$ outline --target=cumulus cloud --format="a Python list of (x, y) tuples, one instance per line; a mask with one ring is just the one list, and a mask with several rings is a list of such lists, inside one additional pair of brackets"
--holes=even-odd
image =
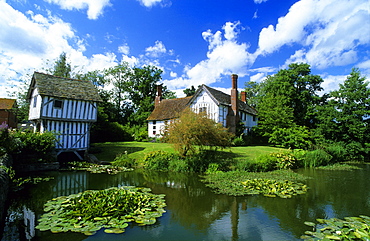
[(59, 5), (62, 9), (69, 10), (75, 10), (73, 9), (80, 10), (87, 9), (87, 15), (89, 19), (93, 19), (94, 20), (98, 18), (99, 16), (103, 14), (103, 12), (104, 8), (111, 5), (109, 0), (43, 0), (49, 3), (53, 3)]
[(258, 4), (269, 1), (267, 0), (254, 0), (254, 3)]
[(227, 22), (222, 28), (224, 32), (218, 31), (214, 33), (210, 30), (208, 30), (202, 33), (203, 38), (208, 44), (207, 58), (194, 66), (186, 66), (184, 69), (184, 74), (177, 78), (165, 81), (166, 85), (173, 89), (193, 86), (197, 86), (200, 84), (206, 84), (208, 85), (219, 81), (223, 76), (235, 73), (241, 76), (245, 76), (247, 71), (247, 67), (251, 65), (255, 60), (255, 56), (248, 52), (249, 45), (245, 43), (238, 43), (237, 40), (238, 35), (241, 28), (240, 22)]
[(361, 0), (345, 1), (347, 0), (301, 0), (290, 7), (288, 14), (278, 19), (276, 26), (271, 25), (261, 30), (259, 37), (258, 54), (267, 55), (279, 50), (282, 46), (296, 44), (303, 46), (298, 50), (287, 60), (286, 64), (294, 62), (307, 62), (312, 66), (321, 69), (332, 66), (342, 66), (356, 62), (358, 59), (358, 46), (370, 44), (369, 32), (370, 26), (370, 11), (367, 1)]
[[(14, 9), (4, 1), (0, 1), (0, 86), (12, 86), (16, 89), (18, 81), (22, 76), (26, 76), (34, 71), (41, 71), (45, 68), (48, 68), (48, 61), (58, 58), (62, 52), (66, 52), (69, 60), (75, 65), (87, 71), (109, 67), (117, 63), (116, 55), (112, 53), (96, 54), (89, 58), (83, 55), (86, 48), (86, 44), (84, 40), (76, 36), (74, 30), (69, 23), (67, 23), (56, 17), (49, 15), (45, 16), (28, 11), (26, 15)], [(0, 92), (0, 96), (7, 96), (5, 88), (1, 88)]]
[(162, 0), (138, 0), (143, 6), (147, 7), (151, 7), (164, 1)]
[(162, 42), (157, 40), (154, 46), (149, 46), (151, 47), (146, 48), (146, 55), (150, 57), (156, 58), (166, 53), (167, 52), (166, 48)]

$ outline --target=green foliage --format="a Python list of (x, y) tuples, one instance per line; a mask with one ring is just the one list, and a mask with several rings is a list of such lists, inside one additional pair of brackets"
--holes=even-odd
[[(257, 189), (258, 185), (268, 185), (273, 189), (275, 184), (284, 186), (282, 190), (275, 190), (283, 195), (291, 195), (292, 195), (295, 190), (299, 192), (306, 188), (301, 184), (297, 184), (308, 179), (300, 174), (295, 173), (290, 170), (277, 170), (279, 171), (265, 172), (249, 172), (241, 171), (219, 172), (214, 173), (204, 176), (202, 181), (206, 183), (206, 186), (210, 187), (217, 193), (235, 196), (239, 196), (246, 195), (264, 193)], [(245, 181), (249, 182), (255, 188), (246, 188), (250, 185)], [(260, 183), (259, 179), (260, 180), (268, 180)], [(283, 194), (283, 190), (287, 191), (288, 193)], [(295, 183), (292, 187), (291, 182)], [(292, 194), (288, 194), (291, 190)], [(246, 181), (251, 179), (253, 181)], [(290, 184), (283, 184), (288, 182)]]
[(348, 153), (347, 155), (347, 150), (344, 144), (338, 143), (333, 143), (324, 147), (324, 150), (330, 155), (331, 155), (334, 162), (342, 162), (347, 161)]
[(135, 222), (141, 225), (147, 225), (154, 224), (157, 218), (161, 216), (165, 212), (163, 208), (165, 207), (164, 195), (156, 195), (151, 193), (149, 188), (122, 187), (120, 188), (111, 188), (103, 190), (90, 190), (77, 194), (55, 198), (46, 203), (44, 209), (46, 213), (42, 215), (36, 228), (42, 231), (51, 230), (53, 233), (70, 231), (83, 233), (87, 235), (92, 235), (97, 231), (105, 227), (105, 233), (123, 233), (129, 222)]
[(283, 181), (279, 181), (267, 179), (257, 178), (255, 179), (249, 179), (241, 183), (246, 190), (246, 194), (262, 194), (268, 197), (275, 197), (277, 196), (283, 198), (290, 198), (294, 195), (303, 194), (307, 192), (307, 186), (301, 183), (296, 183), (287, 180)]
[(370, 154), (370, 149), (366, 143), (370, 143), (370, 91), (369, 84), (363, 76), (362, 78), (359, 69), (352, 69), (352, 71), (343, 84), (340, 84), (339, 90), (333, 91), (329, 94), (330, 99), (327, 105), (320, 107), (318, 113), (320, 122), (317, 130), (326, 137), (325, 138), (334, 142), (340, 142), (346, 147), (348, 156), (353, 159), (363, 160)]
[(242, 135), (241, 135), (237, 137), (235, 137), (232, 141), (232, 145), (235, 146), (242, 146), (246, 145), (246, 142), (244, 140)]
[(128, 132), (135, 141), (143, 141), (148, 140), (148, 132), (147, 125), (137, 125), (131, 126), (127, 125), (126, 128)]
[(310, 132), (308, 128), (304, 126), (293, 125), (292, 127), (286, 128), (275, 128), (273, 129), (273, 133), (269, 135), (269, 143), (273, 144), (280, 147), (294, 149), (308, 149), (312, 144)]
[(95, 143), (99, 142), (116, 141), (124, 141), (131, 140), (133, 139), (130, 133), (129, 132), (128, 128), (116, 122), (101, 121), (94, 124), (92, 129), (91, 136), (91, 142)]
[(0, 129), (0, 154), (8, 153), (13, 155), (15, 162), (25, 161), (29, 162), (38, 160), (49, 161), (53, 160), (52, 153), (55, 148), (56, 136), (53, 132), (35, 133), (29, 131), (13, 130), (9, 130), (5, 128)]
[(267, 79), (256, 87), (252, 88), (252, 94), (256, 94), (257, 109), (259, 113), (259, 130), (263, 133), (271, 134), (275, 128), (290, 128), (294, 124), (300, 126), (305, 126), (311, 128), (315, 126), (316, 122), (316, 113), (314, 110), (317, 105), (321, 103), (321, 99), (316, 93), (321, 90), (320, 84), (324, 81), (317, 75), (312, 75), (309, 64), (300, 63), (302, 64), (293, 63), (289, 65), (289, 69), (280, 70), (274, 75), (266, 77)]
[(173, 154), (162, 151), (158, 150), (160, 151), (156, 151), (146, 154), (142, 161), (144, 168), (151, 170), (162, 171), (168, 171), (169, 163), (171, 160), (175, 158), (175, 155)]
[(68, 165), (70, 170), (81, 170), (93, 173), (106, 173), (112, 175), (114, 175), (118, 173), (127, 171), (131, 171), (133, 170), (126, 167), (115, 165), (104, 165), (86, 162), (77, 161), (75, 162), (69, 162)]
[(181, 156), (185, 156), (189, 154), (194, 154), (198, 149), (203, 150), (208, 148), (217, 147), (225, 148), (231, 146), (231, 140), (233, 135), (224, 128), (221, 124), (217, 123), (210, 119), (203, 113), (198, 114), (187, 108), (180, 115), (179, 119), (172, 121), (167, 125), (165, 130), (164, 141), (173, 144), (175, 149), (179, 152)]
[(65, 51), (63, 54), (62, 52), (57, 60), (55, 60), (53, 68), (49, 70), (47, 70), (47, 72), (53, 75), (61, 77), (70, 78), (72, 77), (72, 70), (70, 62), (69, 64), (67, 58)]
[(117, 166), (125, 167), (130, 168), (132, 168), (136, 166), (135, 160), (129, 157), (127, 151), (126, 151), (123, 153), (118, 154), (112, 163), (112, 165)]
[(196, 90), (194, 86), (193, 85), (189, 88), (187, 88), (184, 90), (183, 91), (186, 96), (186, 97), (193, 96), (196, 92)]
[(317, 219), (318, 224), (311, 222), (304, 222), (308, 226), (313, 227), (313, 231), (306, 231), (305, 235), (301, 236), (302, 239), (309, 240), (369, 240), (370, 234), (370, 217), (363, 215), (358, 216), (360, 217), (345, 217), (344, 220), (336, 218), (326, 219)]
[(323, 150), (321, 149), (315, 149), (317, 150), (309, 151), (307, 152), (304, 157), (304, 161), (303, 163), (304, 167), (313, 167), (324, 166), (330, 164), (332, 160), (332, 156)]

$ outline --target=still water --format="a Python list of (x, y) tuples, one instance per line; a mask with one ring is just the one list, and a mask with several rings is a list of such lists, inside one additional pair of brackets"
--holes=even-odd
[[(202, 183), (196, 174), (187, 174), (134, 171), (114, 175), (102, 174), (93, 174), (85, 172), (51, 172), (47, 174), (56, 178), (48, 182), (41, 183), (19, 193), (11, 201), (7, 225), (1, 241), (30, 240), (50, 241), (67, 240), (85, 240), (89, 241), (106, 240), (112, 241), (119, 240), (230, 240), (299, 240), (301, 235), (310, 228), (304, 225), (305, 221), (314, 221), (318, 218), (341, 218), (349, 216), (370, 215), (370, 190), (369, 185), (370, 165), (364, 165), (362, 170), (346, 171), (338, 171), (306, 169), (296, 171), (312, 178), (306, 182), (310, 188), (307, 194), (296, 196), (290, 199), (272, 198), (257, 195), (253, 196), (234, 197), (215, 194)], [(154, 225), (141, 227), (134, 225), (129, 226), (124, 234), (106, 234), (102, 230), (92, 236), (87, 236), (77, 233), (62, 233), (54, 234), (48, 231), (41, 232), (35, 229), (37, 222), (43, 212), (43, 206), (46, 201), (55, 197), (76, 193), (89, 189), (102, 189), (124, 185), (150, 187), (153, 193), (166, 195), (166, 212)]]

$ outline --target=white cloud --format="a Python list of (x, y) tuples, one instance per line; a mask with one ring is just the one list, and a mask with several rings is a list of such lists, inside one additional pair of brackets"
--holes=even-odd
[(103, 12), (104, 8), (111, 5), (109, 0), (43, 0), (49, 3), (53, 3), (59, 5), (62, 9), (69, 10), (74, 10), (72, 9), (80, 10), (88, 8), (87, 9), (87, 14), (89, 19), (93, 19), (94, 20), (98, 18), (99, 16), (103, 14)]
[(321, 94), (325, 93), (329, 93), (331, 91), (339, 89), (339, 84), (342, 84), (347, 77), (347, 75), (337, 75), (337, 76), (325, 74), (323, 75), (321, 75), (321, 77), (324, 81), (321, 85), (321, 86), (323, 89), (324, 90), (319, 93)]
[(128, 45), (127, 44), (127, 43), (124, 44), (118, 47), (118, 52), (123, 54), (128, 55), (130, 51), (130, 49)]
[(366, 0), (355, 0), (351, 1), (341, 0), (301, 0), (293, 5), (289, 10), (288, 14), (278, 19), (276, 26), (271, 25), (261, 30), (259, 38), (259, 46), (258, 53), (265, 55), (278, 51), (283, 45), (297, 44), (302, 46), (287, 60), (286, 65), (293, 62), (307, 62), (312, 66), (321, 69), (332, 66), (342, 66), (355, 63), (358, 59), (358, 46), (370, 44), (369, 32), (370, 26), (370, 9)]
[(166, 53), (167, 51), (163, 43), (162, 42), (157, 40), (154, 46), (149, 46), (151, 47), (146, 48), (146, 55), (150, 57), (156, 58)]
[(189, 87), (192, 85), (197, 86), (200, 84), (205, 84), (209, 85), (218, 81), (223, 77), (235, 73), (242, 77), (246, 75), (247, 69), (255, 60), (255, 56), (248, 52), (249, 45), (245, 43), (238, 43), (237, 40), (238, 34), (240, 30), (240, 22), (227, 22), (223, 27), (224, 32), (218, 31), (213, 34), (210, 29), (202, 33), (204, 40), (208, 42), (208, 46), (207, 59), (200, 62), (193, 67), (187, 65), (184, 69), (184, 73), (182, 76), (175, 79), (165, 81), (166, 85), (171, 89)]
[(258, 4), (269, 1), (267, 0), (254, 0), (254, 3)]
[(162, 2), (164, 0), (138, 0), (143, 6), (147, 7), (151, 7)]
[[(44, 68), (48, 68), (48, 64), (59, 56), (62, 52), (66, 52), (68, 58), (74, 66), (77, 65), (77, 71), (82, 69), (88, 71), (112, 66), (118, 62), (116, 57), (113, 53), (97, 54), (89, 58), (83, 55), (86, 48), (85, 40), (76, 36), (74, 30), (71, 25), (53, 16), (45, 16), (28, 11), (26, 15), (14, 9), (4, 1), (0, 1), (0, 86), (13, 86), (16, 90), (18, 81), (23, 77), (29, 79), (33, 71), (43, 71)], [(7, 95), (5, 88), (1, 88), (0, 95), (3, 97)]]

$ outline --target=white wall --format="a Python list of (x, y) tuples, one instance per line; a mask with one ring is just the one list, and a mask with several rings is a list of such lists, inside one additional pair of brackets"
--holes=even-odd
[(203, 91), (197, 96), (197, 97), (194, 101), (190, 106), (195, 113), (199, 113), (203, 110), (205, 110), (202, 108), (206, 108), (206, 112), (209, 118), (215, 121), (216, 122), (220, 122), (220, 109), (207, 92)]
[(149, 121), (148, 124), (148, 136), (154, 138), (154, 137), (158, 137), (162, 136), (164, 128), (165, 128), (165, 121)]
[(38, 90), (36, 89), (35, 88), (32, 92), (30, 101), (29, 116), (29, 120), (33, 120), (41, 118), (40, 117), (41, 108), (42, 100), (41, 96), (38, 94)]

